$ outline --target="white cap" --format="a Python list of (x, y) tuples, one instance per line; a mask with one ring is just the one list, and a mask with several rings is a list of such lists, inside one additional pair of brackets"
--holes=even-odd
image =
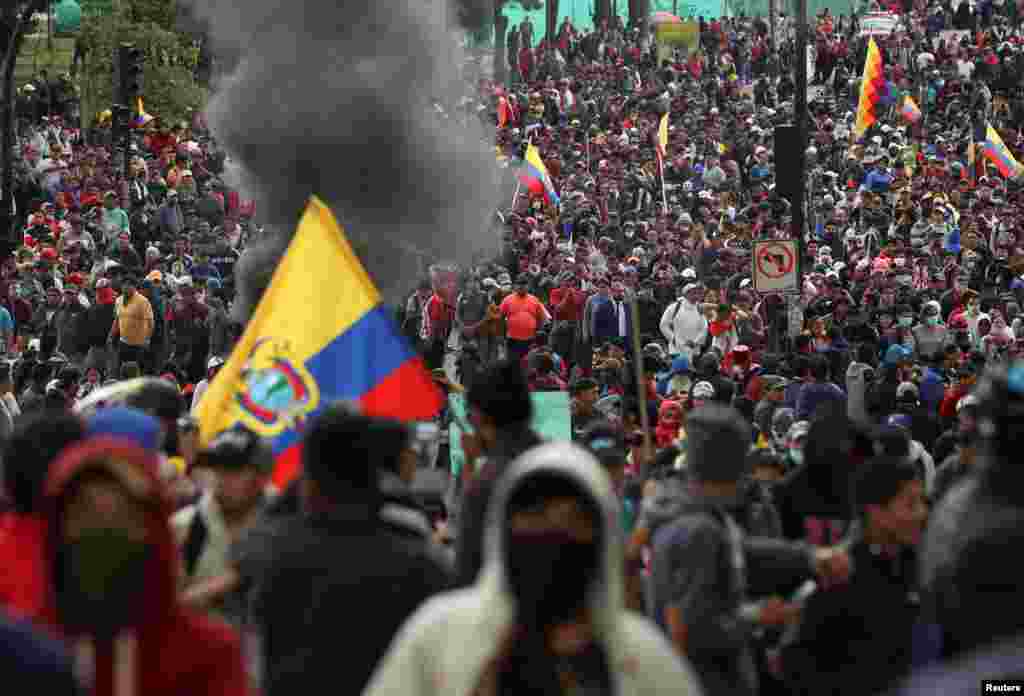
[(691, 388), (691, 398), (707, 399), (714, 398), (715, 394), (714, 386), (709, 382), (705, 381), (701, 381)]

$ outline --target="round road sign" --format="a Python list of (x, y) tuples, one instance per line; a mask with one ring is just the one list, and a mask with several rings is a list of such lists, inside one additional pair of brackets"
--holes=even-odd
[(795, 266), (795, 258), (793, 252), (786, 244), (770, 244), (762, 247), (758, 252), (757, 263), (758, 270), (765, 278), (774, 279), (779, 279), (792, 272)]

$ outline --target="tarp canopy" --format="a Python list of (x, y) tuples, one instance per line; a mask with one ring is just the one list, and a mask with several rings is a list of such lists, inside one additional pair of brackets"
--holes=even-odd
[[(651, 0), (652, 17), (662, 14), (673, 16), (683, 20), (700, 17), (711, 19), (723, 16), (768, 16), (769, 0)], [(594, 0), (559, 0), (559, 24), (568, 16), (576, 29), (591, 29), (594, 25), (593, 16)], [(539, 40), (544, 36), (545, 18), (544, 10), (526, 11), (517, 4), (507, 5), (503, 11), (512, 23), (518, 24), (528, 15), (534, 28), (534, 36)], [(827, 7), (833, 15), (849, 15), (854, 8), (853, 0), (808, 0), (808, 14), (813, 17)], [(624, 24), (628, 24), (628, 0), (620, 0), (613, 4)]]

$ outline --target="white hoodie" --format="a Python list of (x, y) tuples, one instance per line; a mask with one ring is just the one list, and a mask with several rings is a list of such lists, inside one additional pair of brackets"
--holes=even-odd
[(424, 603), (400, 630), (387, 655), (381, 660), (363, 696), (469, 696), (474, 693), (485, 667), (495, 656), (514, 619), (515, 607), (506, 585), (503, 530), (508, 496), (525, 478), (541, 473), (557, 473), (571, 478), (591, 494), (604, 513), (602, 577), (595, 583), (588, 601), (596, 633), (607, 654), (613, 682), (613, 692), (619, 696), (689, 696), (702, 693), (696, 678), (659, 630), (645, 618), (623, 608), (623, 552), (620, 513), (610, 480), (592, 457), (570, 442), (555, 442), (535, 448), (519, 459), (504, 477), (490, 503), (485, 540), (485, 564), (475, 585), (468, 589), (444, 593)]
[(662, 334), (669, 343), (669, 352), (673, 355), (688, 355), (691, 351), (686, 344), (690, 342), (698, 346), (704, 343), (708, 329), (708, 323), (699, 308), (683, 297), (666, 307), (660, 322), (660, 330)]

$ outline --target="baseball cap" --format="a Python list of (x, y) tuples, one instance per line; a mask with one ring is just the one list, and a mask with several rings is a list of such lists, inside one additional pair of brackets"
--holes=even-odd
[(237, 425), (222, 432), (213, 438), (209, 445), (198, 454), (196, 466), (222, 470), (238, 470), (251, 467), (261, 473), (270, 474), (275, 466), (272, 451), (267, 443), (256, 434), (244, 426)]
[(782, 376), (778, 375), (764, 375), (762, 378), (762, 387), (765, 392), (783, 391), (789, 386), (789, 380)]
[(628, 453), (624, 437), (619, 429), (604, 423), (599, 423), (586, 430), (582, 437), (582, 443), (598, 460), (604, 467), (621, 466), (625, 463)]
[(695, 399), (712, 399), (715, 395), (715, 391), (713, 385), (707, 381), (702, 381), (694, 385), (691, 391), (691, 397)]
[(810, 430), (810, 423), (807, 421), (797, 421), (791, 425), (786, 435), (786, 439), (792, 441), (806, 438)]
[(898, 384), (896, 395), (897, 400), (910, 400), (917, 401), (919, 398), (919, 391), (917, 385), (912, 382), (905, 381)]

